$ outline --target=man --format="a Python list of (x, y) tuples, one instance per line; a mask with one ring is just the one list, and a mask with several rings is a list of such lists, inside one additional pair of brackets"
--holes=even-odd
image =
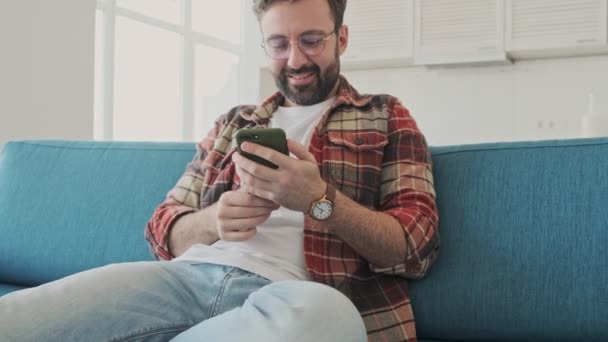
[[(264, 40), (263, 45), (270, 59), (270, 69), (280, 91), (259, 107), (237, 107), (217, 122), (214, 130), (199, 146), (199, 153), (164, 204), (158, 208), (148, 228), (148, 239), (157, 255), (164, 259), (178, 258), (190, 262), (215, 262), (239, 267), (275, 280), (286, 278), (312, 280), (338, 288), (353, 301), (363, 316), (371, 340), (403, 340), (415, 338), (414, 326), (405, 277), (417, 278), (423, 275), (436, 256), (438, 248), (437, 219), (429, 155), (423, 137), (405, 108), (391, 96), (361, 96), (339, 75), (340, 65), (339, 57), (348, 45), (348, 30), (341, 22), (347, 1), (327, 0), (273, 1), (254, 1)], [(277, 170), (263, 167), (234, 152), (234, 135), (240, 127), (281, 127), (287, 131), (292, 158), (254, 144), (243, 147), (249, 152), (263, 157), (280, 166)], [(338, 188), (332, 201), (333, 213), (327, 220), (316, 219), (309, 212), (311, 205), (333, 191)]]
[[(238, 106), (219, 118), (208, 136), (197, 146), (199, 151), (165, 201), (156, 210), (147, 227), (146, 237), (157, 258), (169, 261), (114, 265), (76, 275), (35, 290), (22, 291), (1, 302), (0, 317), (11, 321), (3, 326), (12, 338), (30, 328), (28, 340), (68, 340), (78, 337), (96, 341), (162, 341), (177, 336), (174, 341), (396, 341), (415, 340), (415, 326), (405, 278), (421, 278), (437, 256), (439, 242), (430, 160), (425, 140), (411, 116), (398, 100), (388, 95), (360, 96), (340, 74), (339, 57), (348, 45), (348, 29), (342, 23), (346, 0), (254, 0), (254, 6), (264, 38), (263, 44), (279, 91), (259, 106)], [(249, 142), (241, 148), (277, 164), (278, 169), (267, 168), (235, 153), (234, 135), (241, 127), (281, 127), (287, 132), (290, 157)], [(320, 216), (312, 208), (321, 203), (331, 210)]]

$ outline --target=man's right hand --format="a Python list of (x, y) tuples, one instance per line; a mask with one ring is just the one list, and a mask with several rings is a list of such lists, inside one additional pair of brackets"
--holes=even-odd
[(269, 200), (261, 198), (244, 191), (229, 191), (222, 194), (217, 204), (216, 212), (217, 224), (216, 228), (220, 239), (228, 241), (241, 241), (249, 239), (255, 235), (257, 231), (256, 227), (266, 221), (270, 216), (273, 211), (278, 209), (279, 205)]
[(170, 232), (168, 247), (173, 256), (179, 256), (195, 244), (211, 245), (219, 239), (230, 241), (242, 241), (253, 237), (256, 233), (256, 227), (267, 220), (271, 213), (280, 207), (274, 202), (252, 195), (244, 191), (230, 191), (223, 194), (216, 203), (199, 211), (184, 215), (175, 222)]

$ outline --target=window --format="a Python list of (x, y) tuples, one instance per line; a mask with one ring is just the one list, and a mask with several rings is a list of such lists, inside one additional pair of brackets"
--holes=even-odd
[(238, 92), (237, 81), (243, 54), (242, 19), (243, 11), (249, 9), (242, 0), (228, 0), (213, 2), (202, 0), (97, 0), (96, 27), (95, 106), (95, 139), (107, 140), (170, 141), (196, 141), (202, 138), (211, 127), (216, 117), (238, 103)]

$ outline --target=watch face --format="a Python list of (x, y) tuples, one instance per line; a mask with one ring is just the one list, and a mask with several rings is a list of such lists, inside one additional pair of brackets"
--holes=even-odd
[(333, 207), (331, 202), (327, 201), (321, 201), (317, 203), (313, 206), (312, 213), (311, 213), (314, 218), (318, 220), (324, 220), (328, 218), (331, 214), (333, 210)]

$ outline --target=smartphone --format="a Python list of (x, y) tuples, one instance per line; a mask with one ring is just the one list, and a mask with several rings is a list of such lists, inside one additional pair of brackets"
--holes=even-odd
[(256, 162), (274, 169), (278, 169), (278, 166), (265, 159), (253, 154), (248, 153), (241, 150), (241, 144), (246, 141), (247, 141), (271, 148), (286, 155), (289, 155), (286, 136), (284, 130), (277, 128), (252, 128), (250, 129), (242, 129), (237, 132), (236, 139), (238, 152), (245, 157)]

